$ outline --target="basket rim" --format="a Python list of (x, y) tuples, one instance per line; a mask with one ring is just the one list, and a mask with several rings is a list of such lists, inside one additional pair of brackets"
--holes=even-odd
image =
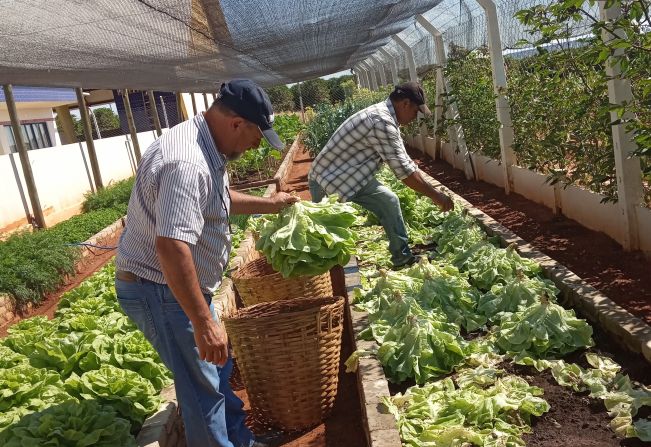
[[(227, 317), (223, 318), (223, 322), (236, 322), (254, 319), (258, 321), (263, 321), (269, 319), (274, 319), (280, 316), (286, 317), (290, 316), (295, 317), (312, 314), (320, 308), (337, 306), (346, 302), (344, 296), (324, 296), (322, 297), (300, 297), (287, 300), (264, 302), (256, 304), (240, 309), (234, 314)], [(267, 307), (271, 308), (271, 313), (267, 315), (261, 315), (257, 316), (251, 315), (246, 315), (262, 307)], [(298, 310), (283, 310), (282, 307), (291, 307), (292, 304), (307, 304), (313, 301), (313, 304), (306, 308)], [(281, 307), (280, 309), (275, 310), (274, 307)]]

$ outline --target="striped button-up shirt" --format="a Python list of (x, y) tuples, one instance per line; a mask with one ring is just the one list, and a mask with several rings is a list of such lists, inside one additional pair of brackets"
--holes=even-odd
[(310, 180), (314, 180), (329, 194), (338, 194), (342, 200), (350, 200), (380, 169), (384, 161), (397, 177), (402, 180), (417, 170), (417, 166), (408, 155), (401, 137), (399, 127), (393, 106), (390, 100), (365, 108), (351, 116), (339, 127), (313, 162), (309, 175)]
[(166, 283), (155, 249), (156, 237), (160, 236), (188, 242), (192, 254), (200, 285), (204, 293), (210, 293), (218, 288), (228, 260), (231, 244), (228, 226), (228, 214), (230, 207), (229, 185), (225, 159), (216, 146), (204, 117), (201, 113), (193, 119), (177, 125), (154, 142), (142, 157), (128, 206), (127, 223), (119, 242), (116, 267), (157, 283)]

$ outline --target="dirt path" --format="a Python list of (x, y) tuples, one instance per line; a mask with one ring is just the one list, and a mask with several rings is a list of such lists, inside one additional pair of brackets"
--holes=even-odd
[(549, 208), (535, 203), (518, 194), (506, 195), (501, 188), (481, 181), (467, 181), (462, 172), (453, 168), (443, 161), (424, 158), (419, 151), (410, 151), (410, 154), (422, 169), (450, 189), (533, 245), (537, 249), (558, 261), (625, 309), (651, 324), (651, 262), (640, 252), (626, 252), (612, 239), (603, 233), (590, 230), (563, 216), (555, 216)]

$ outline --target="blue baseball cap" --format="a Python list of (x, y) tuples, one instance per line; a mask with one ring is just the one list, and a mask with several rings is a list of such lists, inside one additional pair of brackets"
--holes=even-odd
[(284, 144), (272, 127), (274, 116), (272, 105), (266, 92), (251, 80), (245, 79), (235, 79), (222, 84), (218, 96), (221, 102), (239, 116), (257, 125), (265, 138), (271, 146), (277, 149), (284, 149)]

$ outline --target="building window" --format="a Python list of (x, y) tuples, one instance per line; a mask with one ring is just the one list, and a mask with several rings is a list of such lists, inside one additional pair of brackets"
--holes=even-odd
[[(21, 127), (23, 139), (27, 146), (27, 150), (38, 149), (52, 146), (52, 145), (46, 122), (40, 122), (36, 123), (22, 124)], [(17, 149), (12, 127), (8, 125), (4, 125), (8, 139), (11, 153), (17, 152)]]

